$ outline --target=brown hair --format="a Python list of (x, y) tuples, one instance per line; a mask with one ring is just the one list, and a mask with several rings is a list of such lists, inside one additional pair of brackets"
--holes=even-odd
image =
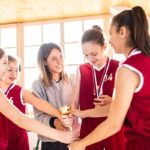
[(21, 70), (20, 59), (16, 57), (14, 57), (10, 55), (8, 55), (8, 65), (10, 61), (11, 62), (15, 62), (19, 63), (19, 67), (18, 65), (19, 69), (19, 72), (21, 72)]
[(0, 60), (2, 58), (5, 53), (5, 52), (1, 47), (0, 49)]
[[(38, 53), (37, 62), (40, 69), (41, 74), (40, 75), (41, 80), (46, 87), (52, 84), (52, 74), (48, 68), (46, 64), (45, 66), (45, 64), (49, 55), (52, 51), (53, 49), (57, 49), (62, 53), (61, 49), (57, 44), (53, 43), (44, 43), (46, 44), (42, 44), (39, 49)], [(62, 79), (66, 79), (67, 77), (67, 76), (64, 72), (63, 70), (60, 75), (60, 80)]]
[(118, 33), (120, 29), (123, 25), (124, 26), (128, 29), (130, 33), (130, 37), (128, 41), (127, 40), (127, 44), (131, 46), (131, 45), (137, 48), (142, 51), (145, 55), (150, 55), (150, 38), (149, 34), (148, 23), (145, 12), (144, 11), (142, 7), (138, 6), (134, 7), (130, 10), (126, 10), (120, 13), (113, 17), (112, 24), (112, 25), (116, 25), (117, 29), (117, 31)]
[(93, 29), (90, 29), (84, 32), (84, 33), (81, 40), (82, 44), (86, 42), (92, 42), (98, 44), (98, 45), (103, 46), (105, 42), (104, 37), (102, 31), (102, 29), (97, 25), (95, 25), (91, 28)]

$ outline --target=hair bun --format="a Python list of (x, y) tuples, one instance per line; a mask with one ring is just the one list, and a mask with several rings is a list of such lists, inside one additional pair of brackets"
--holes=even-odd
[(103, 31), (100, 26), (96, 25), (93, 25), (92, 28), (93, 29), (97, 30), (101, 32)]

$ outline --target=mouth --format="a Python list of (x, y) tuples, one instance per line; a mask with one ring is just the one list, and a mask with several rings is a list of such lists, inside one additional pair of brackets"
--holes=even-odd
[(62, 69), (62, 65), (57, 65), (59, 66), (55, 66), (57, 67), (55, 68)]
[(97, 61), (95, 60), (96, 61), (92, 61), (91, 60), (92, 64), (96, 64)]
[(17, 79), (13, 77), (10, 77), (9, 80), (14, 81)]

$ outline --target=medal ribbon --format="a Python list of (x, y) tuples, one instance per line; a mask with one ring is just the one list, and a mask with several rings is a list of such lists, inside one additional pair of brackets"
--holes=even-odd
[(93, 73), (94, 79), (94, 88), (96, 95), (96, 97), (99, 97), (102, 93), (102, 89), (105, 78), (109, 67), (110, 62), (110, 58), (108, 56), (106, 64), (101, 77), (99, 84), (99, 88), (96, 86), (98, 85), (97, 82), (96, 72), (93, 65), (92, 66)]

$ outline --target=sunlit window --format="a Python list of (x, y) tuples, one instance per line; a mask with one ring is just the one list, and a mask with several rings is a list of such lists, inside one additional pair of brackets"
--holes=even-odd
[(72, 64), (79, 64), (83, 63), (84, 60), (82, 52), (80, 43), (73, 43), (69, 44), (65, 44), (65, 63), (66, 65), (70, 64), (74, 65)]
[(24, 66), (27, 67), (37, 67), (37, 56), (39, 48), (39, 46), (34, 46), (30, 47), (25, 47), (24, 50), (24, 59), (25, 57), (24, 62)]
[(81, 40), (81, 36), (83, 31), (82, 30), (82, 22), (80, 21), (77, 21), (73, 22), (65, 22), (64, 25), (64, 41), (67, 42), (79, 42)]
[(97, 25), (103, 29), (103, 19), (99, 19), (101, 18), (97, 19), (93, 19), (85, 20), (84, 23), (84, 31), (85, 31), (92, 28), (93, 25)]
[(124, 61), (126, 59), (124, 55), (123, 54), (119, 54), (113, 53), (113, 59), (120, 61)]
[(0, 37), (1, 41), (1, 47), (5, 47), (3, 48), (8, 47), (16, 47), (16, 28), (14, 27), (10, 27), (12, 28), (2, 28), (1, 31), (1, 39)]
[(17, 52), (16, 48), (5, 48), (6, 53), (9, 55), (16, 57), (17, 56)]
[(56, 23), (58, 24), (47, 24), (43, 25), (43, 43), (53, 42), (56, 43), (60, 43), (60, 24)]
[(33, 25), (29, 26), (25, 26), (24, 29), (24, 44), (25, 46), (38, 45), (42, 43), (42, 35), (41, 31), (42, 33), (41, 29), (41, 25)]
[(39, 70), (40, 69), (31, 67), (29, 68), (25, 68), (25, 85), (24, 83), (25, 88), (30, 89), (32, 88), (32, 84), (34, 80), (35, 81), (39, 76)]

